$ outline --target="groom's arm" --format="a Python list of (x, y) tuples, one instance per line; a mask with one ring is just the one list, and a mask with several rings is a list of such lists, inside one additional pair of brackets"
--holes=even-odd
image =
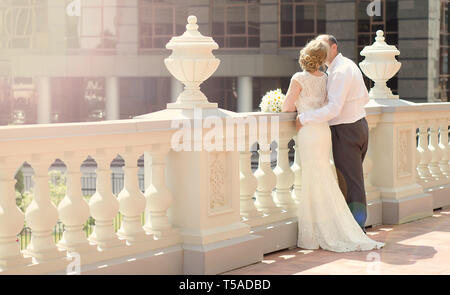
[(327, 122), (331, 120), (339, 115), (343, 107), (346, 98), (350, 88), (348, 81), (351, 77), (351, 75), (344, 72), (336, 72), (328, 77), (328, 95), (329, 103), (321, 108), (314, 110), (302, 112), (299, 116), (300, 121), (302, 125), (306, 125), (312, 123), (320, 123)]

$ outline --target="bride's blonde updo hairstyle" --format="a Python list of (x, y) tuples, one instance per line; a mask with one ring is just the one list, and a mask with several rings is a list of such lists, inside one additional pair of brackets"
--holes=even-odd
[(328, 46), (325, 42), (317, 40), (311, 40), (300, 52), (299, 62), (302, 69), (309, 72), (314, 72), (319, 69), (319, 68), (325, 61), (327, 57)]

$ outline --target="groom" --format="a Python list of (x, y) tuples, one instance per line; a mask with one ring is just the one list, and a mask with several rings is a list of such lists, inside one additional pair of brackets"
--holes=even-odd
[(328, 122), (331, 130), (334, 161), (336, 168), (340, 188), (355, 219), (365, 233), (365, 224), (367, 216), (363, 169), (362, 165), (367, 151), (369, 131), (367, 122), (365, 118), (366, 114), (364, 107), (369, 101), (369, 96), (361, 72), (355, 63), (342, 55), (339, 51), (338, 43), (333, 35), (320, 35), (315, 39), (327, 42), (330, 47), (326, 62), (327, 67), (328, 81), (327, 87), (329, 103), (322, 108), (303, 112), (297, 116), (297, 130), (306, 124)]

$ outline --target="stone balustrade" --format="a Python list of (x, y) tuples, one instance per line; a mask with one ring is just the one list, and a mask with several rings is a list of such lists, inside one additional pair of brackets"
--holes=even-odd
[[(43, 125), (0, 128), (0, 193), (0, 217), (2, 225), (0, 229), (0, 272), (5, 273), (23, 273), (28, 274), (57, 272), (65, 269), (68, 263), (67, 257), (68, 253), (80, 254), (83, 265), (144, 252), (180, 244), (180, 235), (173, 229), (168, 220), (167, 210), (171, 205), (171, 196), (166, 187), (165, 160), (170, 150), (170, 139), (173, 132), (169, 127), (158, 126), (158, 122), (150, 122), (129, 120), (96, 123)], [(24, 161), (28, 162), (35, 172), (33, 178), (35, 185), (33, 197), (25, 212), (21, 212), (16, 205), (14, 186), (14, 175)], [(57, 158), (66, 164), (66, 195), (57, 208), (50, 200), (48, 169)], [(80, 165), (90, 155), (97, 163), (97, 180), (96, 191), (88, 203), (82, 198)], [(153, 172), (152, 183), (143, 195), (139, 189), (137, 161), (140, 156), (145, 153), (151, 154), (155, 162), (148, 167)], [(110, 163), (119, 154), (125, 161), (125, 184), (123, 190), (116, 197), (112, 192)], [(26, 249), (20, 253), (17, 235), (25, 224), (31, 229), (31, 241)], [(65, 230), (60, 241), (56, 244), (52, 235), (53, 228), (58, 221), (63, 222)], [(90, 215), (96, 222), (92, 233), (87, 239), (82, 228)], [(113, 225), (113, 220), (120, 211), (123, 217), (120, 229), (116, 234)], [(144, 211), (149, 213), (145, 225), (141, 225), (141, 215)]]
[[(0, 127), (0, 271), (4, 274), (16, 273), (25, 274), (64, 273), (71, 262), (67, 257), (76, 253), (81, 256), (82, 273), (216, 273), (227, 270), (226, 265), (218, 271), (194, 271), (196, 262), (182, 257), (182, 253), (193, 245), (191, 231), (201, 224), (184, 226), (178, 213), (169, 212), (181, 202), (174, 180), (183, 179), (172, 175), (166, 164), (179, 157), (178, 152), (171, 151), (171, 139), (177, 129), (171, 127), (171, 120), (141, 119), (94, 123), (42, 125), (32, 126)], [(448, 128), (450, 121), (450, 103), (416, 104), (399, 101), (394, 105), (382, 105), (383, 101), (372, 100), (367, 107), (370, 136), (369, 150), (364, 165), (364, 171), (369, 216), (366, 225), (397, 224), (432, 215), (433, 209), (450, 205), (449, 153)], [(272, 134), (274, 130), (270, 125), (258, 129), (258, 137), (251, 137), (250, 124), (246, 124), (245, 137), (250, 144), (258, 143), (258, 169), (251, 171), (251, 152), (248, 146), (231, 159), (237, 163), (229, 168), (240, 175), (238, 197), (239, 205), (227, 209), (239, 213), (241, 230), (247, 226), (250, 230), (241, 232), (239, 238), (252, 237), (261, 254), (296, 246), (297, 230), (296, 209), (301, 195), (301, 167), (298, 155), (289, 160), (288, 143), (295, 138), (294, 113), (279, 114), (245, 113), (244, 117), (258, 122), (269, 122), (277, 117), (278, 138)], [(25, 160), (34, 168), (35, 189), (32, 201), (24, 213), (16, 206), (14, 188), (14, 174)], [(66, 164), (67, 189), (65, 197), (57, 207), (50, 201), (48, 169), (57, 158)], [(82, 198), (80, 165), (89, 155), (97, 162), (97, 190), (88, 203)], [(125, 182), (123, 190), (116, 196), (111, 192), (110, 163), (118, 154), (125, 160)], [(137, 178), (137, 160), (143, 154), (147, 154), (145, 172), (149, 175), (144, 195), (139, 189)], [(16, 238), (25, 224), (31, 229), (31, 242), (22, 252)], [(64, 224), (65, 228), (61, 241), (55, 243), (51, 231), (58, 221)], [(229, 232), (217, 232), (213, 241), (204, 241), (205, 245), (230, 241)], [(82, 230), (83, 225), (90, 216), (95, 220), (95, 228), (88, 238)], [(123, 215), (120, 229), (115, 233), (112, 221), (119, 212)], [(276, 165), (272, 169), (270, 154), (276, 145)], [(214, 171), (194, 172), (217, 177)], [(208, 230), (214, 231), (224, 226), (219, 223)], [(231, 185), (223, 182), (219, 187), (219, 191)], [(168, 262), (169, 266), (160, 269), (157, 265)], [(234, 196), (223, 195), (224, 199), (235, 200)], [(204, 183), (206, 188), (219, 178)], [(140, 222), (142, 212), (146, 215), (144, 223)], [(221, 220), (220, 212), (212, 220)], [(203, 210), (199, 203), (198, 214)], [(295, 142), (296, 148), (303, 143)]]

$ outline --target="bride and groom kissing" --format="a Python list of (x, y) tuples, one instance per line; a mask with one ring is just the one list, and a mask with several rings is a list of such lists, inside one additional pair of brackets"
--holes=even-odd
[[(284, 112), (299, 112), (296, 121), (298, 146), (302, 171), (302, 192), (297, 210), (298, 224), (298, 247), (306, 249), (321, 249), (337, 252), (362, 251), (382, 248), (385, 244), (371, 239), (365, 234), (365, 225), (367, 214), (363, 170), (363, 163), (368, 147), (369, 130), (364, 107), (370, 100), (361, 72), (355, 63), (341, 54), (336, 38), (331, 35), (321, 35), (309, 42), (300, 52), (299, 62), (303, 71), (293, 74), (283, 107)], [(332, 150), (335, 168), (330, 164), (330, 154)], [(319, 70), (324, 65), (328, 66), (326, 74)]]

